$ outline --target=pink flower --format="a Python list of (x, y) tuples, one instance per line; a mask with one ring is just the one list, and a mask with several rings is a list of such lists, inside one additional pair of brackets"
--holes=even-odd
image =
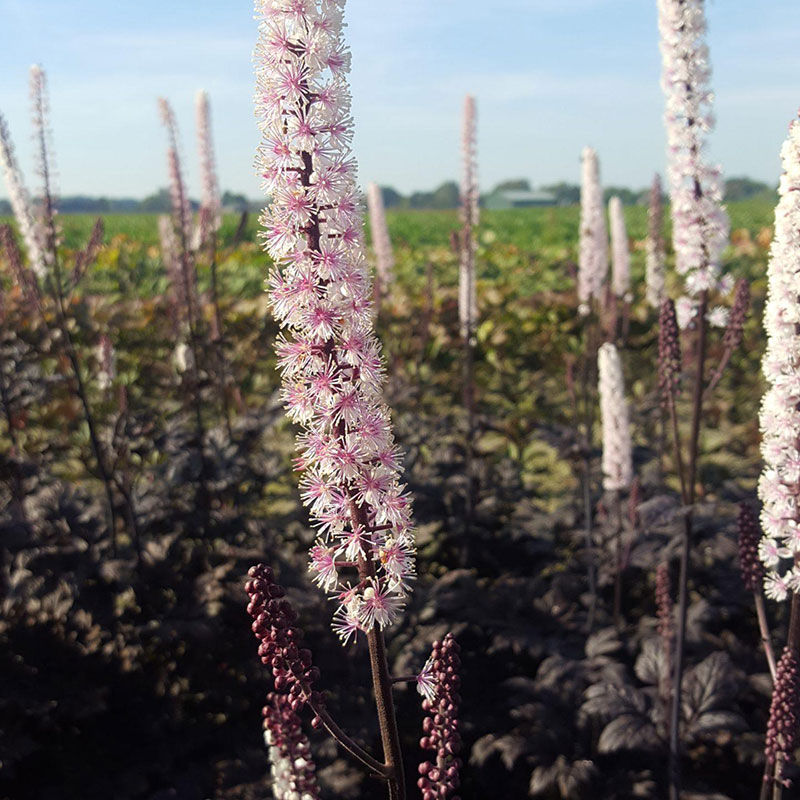
[(693, 296), (713, 287), (724, 294), (731, 286), (720, 279), (720, 257), (728, 239), (728, 218), (722, 206), (723, 181), (720, 168), (708, 164), (704, 157), (706, 133), (712, 129), (714, 122), (711, 110), (713, 95), (709, 87), (710, 71), (707, 46), (704, 41), (706, 26), (703, 0), (658, 0), (662, 63), (662, 85), (666, 98), (665, 124), (667, 133), (669, 162), (668, 175), (670, 187), (676, 269), (685, 278), (687, 291)]
[(768, 270), (768, 292), (764, 317), (767, 345), (762, 367), (768, 386), (762, 402), (760, 418), (764, 467), (759, 483), (759, 493), (762, 503), (761, 521), (764, 535), (759, 546), (759, 557), (770, 571), (765, 584), (768, 596), (778, 600), (785, 599), (789, 591), (798, 592), (797, 572), (793, 565), (795, 556), (800, 553), (800, 508), (797, 495), (797, 483), (800, 478), (800, 455), (797, 444), (800, 439), (800, 416), (796, 408), (800, 395), (800, 336), (797, 332), (797, 298), (800, 294), (800, 277), (796, 267), (800, 251), (800, 237), (796, 234), (800, 224), (800, 120), (795, 119), (781, 153), (784, 173), (779, 186), (780, 199), (776, 210), (775, 233)]
[[(349, 144), (352, 134), (347, 80), (349, 56), (342, 37), (342, 3), (325, 0), (257, 0), (255, 9), (262, 22), (255, 55), (257, 76), (256, 109), (263, 138), (257, 154), (258, 170), (273, 201), (262, 217), (265, 245), (276, 266), (269, 279), (271, 308), (283, 331), (276, 345), (288, 417), (302, 427), (298, 440), (301, 497), (320, 536), (311, 553), (311, 569), (318, 583), (339, 601), (332, 625), (344, 642), (354, 639), (359, 631), (392, 624), (403, 604), (414, 569), (411, 505), (400, 479), (400, 465), (382, 392), (383, 368), (379, 345), (373, 330), (370, 283), (364, 251), (360, 202)], [(355, 567), (335, 565), (335, 554), (342, 554), (370, 579), (347, 583), (341, 573)], [(384, 546), (392, 557), (381, 560)], [(396, 542), (402, 542), (402, 552), (395, 552)]]
[(476, 282), (476, 247), (474, 231), (479, 222), (479, 192), (477, 180), (477, 158), (476, 107), (475, 98), (471, 95), (466, 95), (464, 103), (462, 142), (463, 172), (461, 188), (461, 215), (464, 226), (460, 250), (459, 289), (459, 315), (462, 336), (472, 336), (478, 316)]

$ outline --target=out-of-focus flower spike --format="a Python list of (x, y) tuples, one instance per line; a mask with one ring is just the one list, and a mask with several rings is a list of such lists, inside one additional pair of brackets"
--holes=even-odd
[(116, 376), (116, 359), (112, 341), (107, 334), (103, 334), (100, 339), (97, 348), (98, 373), (97, 378), (98, 386), (103, 393), (111, 387)]
[(660, 176), (656, 173), (651, 187), (648, 214), (648, 233), (646, 243), (646, 298), (651, 307), (659, 310), (664, 299), (665, 289), (665, 246), (663, 232), (663, 209), (662, 188)]
[(375, 183), (369, 183), (367, 191), (367, 204), (369, 213), (371, 236), (376, 259), (376, 281), (378, 293), (384, 294), (393, 281), (394, 255), (387, 225), (382, 192), (380, 187)]
[(94, 225), (88, 242), (84, 250), (77, 253), (71, 279), (71, 285), (74, 287), (81, 281), (87, 270), (96, 260), (100, 249), (102, 245), (105, 229), (103, 219), (98, 217)]
[(222, 218), (222, 211), (221, 198), (216, 168), (216, 162), (213, 144), (210, 105), (207, 92), (201, 90), (197, 93), (195, 102), (197, 139), (202, 189), (201, 208), (207, 215), (207, 230), (201, 234), (201, 242), (205, 242), (208, 234), (219, 230)]
[(791, 592), (800, 592), (800, 576), (795, 561), (800, 551), (800, 507), (797, 502), (796, 489), (800, 476), (800, 411), (797, 406), (800, 401), (800, 306), (797, 299), (800, 294), (800, 273), (796, 267), (800, 258), (800, 243), (797, 232), (800, 227), (800, 118), (791, 123), (788, 137), (782, 148), (783, 173), (779, 186), (779, 200), (775, 216), (775, 231), (767, 273), (768, 286), (764, 318), (767, 343), (761, 366), (768, 385), (763, 398), (760, 413), (763, 467), (759, 485), (759, 495), (762, 502), (761, 526), (764, 533), (758, 553), (768, 572), (765, 582), (766, 595), (781, 601)]
[(608, 207), (611, 238), (612, 262), (612, 290), (617, 297), (630, 301), (631, 278), (629, 245), (623, 205), (619, 197), (615, 196), (610, 199)]
[(33, 65), (30, 69), (30, 92), (33, 116), (33, 132), (37, 161), (37, 169), (41, 182), (41, 205), (42, 217), (38, 225), (44, 263), (50, 267), (56, 257), (56, 252), (59, 245), (59, 232), (56, 222), (56, 176), (53, 155), (52, 134), (49, 124), (49, 104), (46, 75), (43, 69), (38, 65)]
[(168, 101), (164, 98), (158, 98), (158, 104), (160, 117), (167, 131), (169, 144), (167, 153), (171, 200), (175, 227), (182, 239), (181, 246), (188, 249), (191, 242), (191, 209), (183, 178), (179, 153), (177, 122), (173, 111)]
[(476, 280), (476, 250), (475, 229), (479, 223), (479, 193), (477, 177), (477, 114), (475, 97), (467, 95), (464, 102), (462, 138), (462, 151), (463, 167), (460, 197), (463, 228), (459, 245), (460, 262), (459, 275), (459, 315), (462, 337), (471, 337), (477, 323), (478, 314)]
[(2, 166), (10, 203), (21, 235), (26, 247), (30, 267), (39, 279), (43, 279), (46, 273), (40, 230), (34, 216), (29, 194), (25, 186), (20, 168), (17, 161), (13, 143), (5, 118), (0, 113), (0, 162)]
[(598, 353), (599, 387), (603, 440), (602, 468), (603, 474), (603, 486), (608, 491), (616, 491), (630, 488), (633, 480), (632, 449), (628, 405), (625, 396), (625, 387), (621, 361), (617, 348), (611, 343), (606, 342), (600, 347)]
[(680, 390), (681, 366), (681, 359), (680, 336), (676, 315), (675, 304), (668, 298), (662, 301), (659, 320), (659, 345), (658, 362), (659, 388), (662, 404), (667, 407), (676, 400)]
[(583, 316), (589, 313), (593, 299), (601, 299), (602, 291), (608, 272), (608, 242), (597, 154), (591, 147), (585, 147), (582, 153), (581, 207), (580, 222), (578, 278), (578, 289), (579, 311)]
[(0, 242), (12, 273), (26, 303), (31, 308), (36, 307), (41, 315), (43, 312), (40, 286), (33, 271), (23, 265), (21, 256), (11, 225), (2, 225), (0, 229)]

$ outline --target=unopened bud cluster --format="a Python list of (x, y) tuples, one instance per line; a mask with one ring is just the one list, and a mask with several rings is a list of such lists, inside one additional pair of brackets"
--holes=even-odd
[(671, 299), (665, 299), (661, 306), (659, 321), (659, 358), (658, 362), (659, 380), (659, 390), (663, 405), (667, 406), (671, 402), (677, 397), (680, 387), (681, 355), (679, 331), (674, 303)]
[[(777, 666), (777, 675), (772, 700), (766, 736), (765, 756), (769, 765), (782, 764), (793, 757), (793, 753), (800, 743), (800, 665), (796, 654), (792, 648), (786, 646)], [(775, 779), (784, 781), (779, 773)]]
[(750, 304), (750, 287), (747, 279), (740, 279), (736, 284), (734, 302), (730, 312), (723, 340), (723, 346), (728, 350), (736, 350), (742, 342), (744, 325)]
[(432, 699), (426, 697), (421, 704), (426, 714), (423, 723), (424, 734), (420, 741), (422, 749), (435, 753), (435, 761), (426, 761), (420, 764), (418, 784), (423, 800), (436, 800), (440, 798), (459, 799), (455, 794), (459, 786), (459, 779), (461, 740), (458, 730), (459, 724), (457, 717), (460, 698), (458, 691), (460, 684), (459, 670), (460, 666), (459, 647), (451, 633), (442, 640), (434, 642), (430, 662), (432, 678), (436, 686)]
[(765, 575), (765, 571), (758, 555), (758, 547), (760, 535), (759, 527), (754, 512), (748, 504), (744, 503), (739, 505), (738, 524), (738, 541), (740, 566), (742, 578), (745, 588), (751, 592), (760, 592)]
[[(275, 582), (272, 569), (261, 564), (251, 568), (248, 573), (250, 578), (244, 586), (250, 598), (247, 610), (253, 619), (252, 630), (260, 642), (258, 652), (263, 664), (271, 668), (276, 692), (287, 696), (290, 708), (297, 714), (309, 700), (313, 708), (319, 708), (324, 702), (323, 696), (312, 687), (320, 678), (319, 669), (313, 666), (311, 650), (302, 647), (303, 631), (295, 624), (297, 615), (290, 602), (285, 599), (285, 589)], [(319, 719), (314, 718), (315, 727), (319, 725)]]
[(315, 774), (315, 766), (311, 753), (309, 741), (303, 732), (299, 716), (292, 708), (292, 703), (286, 696), (273, 693), (268, 696), (268, 701), (263, 710), (264, 724), (264, 739), (267, 746), (271, 765), (272, 791), (275, 800), (318, 800), (319, 790)]
[(661, 563), (657, 569), (656, 576), (656, 603), (658, 623), (658, 632), (666, 647), (670, 646), (674, 636), (673, 606), (670, 586), (669, 569), (667, 563)]

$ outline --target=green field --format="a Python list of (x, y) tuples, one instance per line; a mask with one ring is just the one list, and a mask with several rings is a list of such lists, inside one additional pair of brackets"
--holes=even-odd
[[(519, 291), (566, 290), (563, 269), (550, 270), (551, 265), (562, 265), (577, 258), (579, 207), (557, 207), (482, 212), (479, 233), (481, 278), (487, 280), (501, 279), (503, 274), (513, 270), (522, 281)], [(112, 214), (104, 216), (107, 247), (87, 281), (91, 292), (146, 296), (162, 292), (165, 286), (158, 248), (157, 216), (146, 214)], [(410, 288), (425, 276), (427, 261), (434, 260), (442, 283), (455, 278), (455, 256), (450, 251), (450, 234), (459, 227), (457, 211), (388, 211), (387, 220), (399, 264), (398, 275)], [(220, 234), (220, 269), (223, 292), (239, 297), (253, 297), (261, 291), (269, 257), (260, 253), (257, 244), (258, 222), (256, 214), (250, 214), (244, 234), (238, 244), (233, 243), (240, 220), (237, 215), (226, 215)], [(727, 256), (735, 273), (758, 279), (763, 258), (746, 244), (772, 225), (774, 209), (768, 202), (755, 200), (728, 204), (734, 241), (746, 246), (732, 247)], [(642, 277), (647, 218), (645, 207), (627, 207), (625, 211), (629, 236), (633, 241), (634, 277)], [(65, 248), (78, 249), (87, 239), (96, 218), (89, 214), (60, 216)], [(515, 268), (528, 265), (521, 276)], [(669, 220), (665, 232), (669, 237)], [(0, 218), (0, 223), (13, 221)]]

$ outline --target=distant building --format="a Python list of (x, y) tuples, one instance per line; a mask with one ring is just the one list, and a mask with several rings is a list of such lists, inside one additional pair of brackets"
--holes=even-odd
[(488, 209), (507, 209), (557, 205), (557, 200), (554, 194), (540, 190), (506, 189), (493, 192), (485, 198), (484, 207)]

